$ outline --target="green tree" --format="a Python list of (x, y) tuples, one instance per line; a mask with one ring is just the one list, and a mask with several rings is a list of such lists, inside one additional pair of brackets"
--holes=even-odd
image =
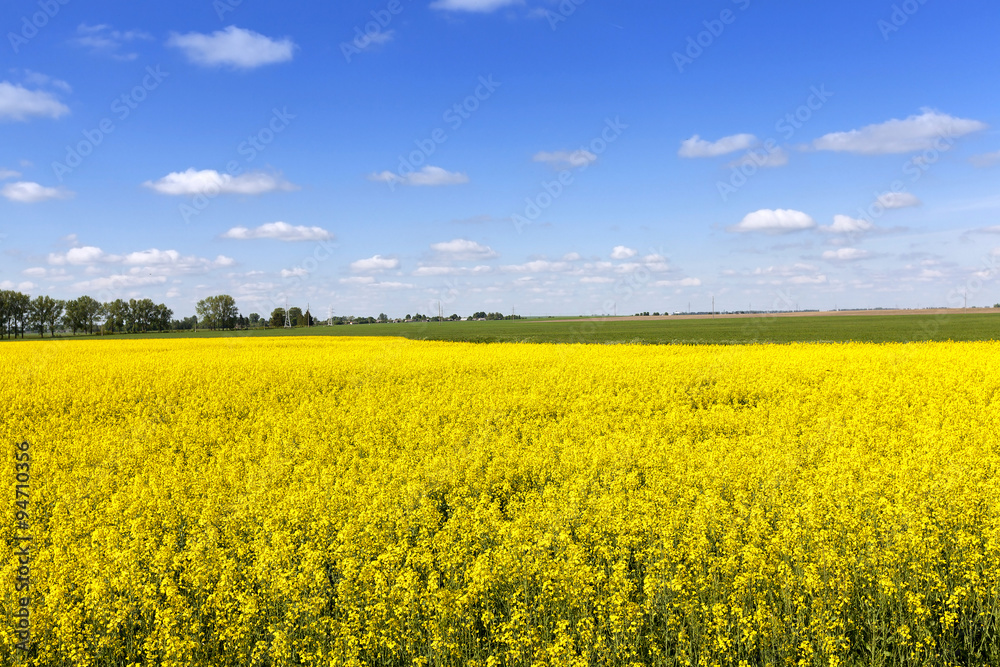
[(51, 336), (54, 337), (55, 327), (62, 316), (64, 308), (64, 302), (52, 298), (46, 295), (40, 295), (30, 302), (29, 317), (32, 329), (36, 330), (43, 337), (47, 326), (50, 330)]

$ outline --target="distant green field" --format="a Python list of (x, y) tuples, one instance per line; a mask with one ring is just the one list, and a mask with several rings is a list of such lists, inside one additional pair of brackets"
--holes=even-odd
[[(633, 344), (724, 344), (857, 341), (862, 342), (903, 342), (933, 340), (975, 341), (1000, 339), (1000, 314), (964, 314), (950, 313), (891, 315), (730, 318), (706, 319), (596, 321), (584, 318), (574, 321), (524, 320), (517, 321), (461, 322), (326, 326), (292, 329), (266, 329), (232, 332), (203, 331), (104, 337), (108, 339), (147, 337), (156, 338), (307, 335), (316, 336), (398, 336), (418, 340), (433, 340), (489, 343), (498, 342)], [(94, 338), (88, 336), (77, 336), (81, 340)]]

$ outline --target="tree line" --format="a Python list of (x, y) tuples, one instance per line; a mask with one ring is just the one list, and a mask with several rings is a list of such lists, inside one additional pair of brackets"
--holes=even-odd
[(99, 331), (103, 333), (136, 333), (170, 330), (173, 311), (164, 304), (155, 304), (151, 299), (119, 299), (103, 303), (87, 295), (71, 300), (58, 300), (46, 295), (34, 297), (12, 290), (2, 290), (0, 294), (0, 339), (23, 338), (27, 332), (35, 332), (42, 336), (47, 332), (54, 337), (57, 328), (70, 331), (75, 335), (79, 331), (93, 334)]
[[(285, 308), (275, 308), (268, 318), (252, 312), (247, 318), (240, 314), (234, 298), (225, 294), (208, 297), (197, 302), (195, 315), (172, 321), (173, 311), (164, 304), (156, 304), (150, 299), (118, 299), (103, 303), (87, 295), (71, 300), (57, 300), (45, 295), (34, 297), (12, 290), (2, 290), (0, 294), (0, 339), (23, 338), (28, 331), (55, 336), (56, 330), (94, 334), (139, 333), (208, 328), (213, 330), (242, 329), (254, 327), (284, 327), (287, 320), (292, 327), (313, 326), (319, 323), (308, 310), (304, 312), (298, 307), (290, 307), (286, 316)], [(407, 314), (404, 320), (390, 318), (383, 312), (376, 317), (341, 316), (328, 318), (332, 325), (416, 322), (458, 321), (461, 317), (456, 314), (446, 317)], [(469, 316), (468, 320), (500, 320), (521, 319), (520, 316), (481, 311)]]

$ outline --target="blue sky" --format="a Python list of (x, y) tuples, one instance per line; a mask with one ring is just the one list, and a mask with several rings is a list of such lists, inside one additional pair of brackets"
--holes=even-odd
[(1000, 112), (996, 85), (1000, 15), (986, 0), (831, 3), (747, 0), (601, 3), (596, 0), (389, 0), (328, 3), (210, 0), (136, 3), (68, 0), (12, 0), (0, 7), (0, 287), (59, 297), (152, 298), (187, 316), (205, 295), (232, 293), (243, 313), (267, 313), (287, 300), (321, 314), (389, 314), (494, 311), (535, 315), (684, 310), (736, 309), (962, 305), (991, 305), (1000, 300)]

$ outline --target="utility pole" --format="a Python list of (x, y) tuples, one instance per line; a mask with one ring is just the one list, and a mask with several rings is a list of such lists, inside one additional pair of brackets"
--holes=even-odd
[(713, 294), (712, 299), (712, 314), (713, 320), (715, 317), (715, 299)]

